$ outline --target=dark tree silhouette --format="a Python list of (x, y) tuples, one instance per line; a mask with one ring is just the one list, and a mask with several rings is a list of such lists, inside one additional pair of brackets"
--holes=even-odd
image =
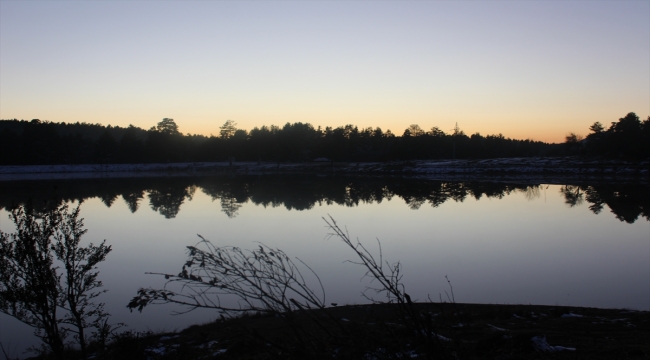
[(223, 139), (228, 139), (234, 136), (237, 129), (236, 125), (238, 125), (233, 121), (231, 120), (227, 120), (220, 128), (220, 137)]
[(126, 130), (119, 143), (118, 161), (122, 163), (138, 163), (144, 161), (144, 144), (143, 137), (138, 133), (138, 129), (131, 124)]
[(117, 142), (107, 128), (97, 141), (95, 147), (94, 162), (100, 164), (113, 163), (117, 160), (118, 146)]
[(11, 211), (11, 218), (16, 226), (17, 232), (9, 234), (0, 231), (0, 311), (11, 316), (36, 329), (35, 334), (47, 345), (57, 358), (63, 359), (64, 342), (68, 334), (72, 333), (81, 347), (82, 357), (86, 357), (87, 329), (95, 328), (99, 331), (105, 327), (108, 314), (103, 311), (104, 303), (94, 304), (94, 299), (106, 290), (99, 290), (102, 286), (102, 282), (98, 280), (97, 264), (104, 261), (111, 248), (103, 242), (98, 246), (91, 244), (86, 247), (79, 247), (81, 238), (87, 231), (83, 227), (83, 219), (78, 219), (79, 206), (69, 213), (66, 205), (62, 205), (44, 213), (38, 213), (30, 206), (21, 206)]
[(523, 140), (506, 139), (501, 135), (489, 135), (485, 137), (475, 133), (471, 138), (457, 127), (448, 135), (435, 126), (429, 133), (415, 124), (404, 131), (404, 136), (397, 137), (389, 130), (368, 128), (362, 129), (350, 124), (336, 128), (328, 127), (323, 129), (307, 123), (288, 123), (283, 126), (263, 126), (249, 131), (237, 129), (235, 121), (229, 120), (220, 128), (219, 136), (183, 135), (173, 119), (165, 118), (147, 131), (133, 126), (125, 128), (83, 123), (68, 124), (37, 120), (0, 120), (0, 135), (1, 143), (0, 164), (52, 164), (164, 162), (223, 161), (234, 158), (246, 161), (302, 162), (325, 158), (334, 161), (378, 161), (449, 158), (482, 158), (500, 156), (523, 156), (562, 155), (562, 151), (552, 144)]
[(178, 125), (175, 123), (173, 119), (169, 118), (163, 118), (156, 126), (151, 129), (152, 130), (161, 133), (169, 135), (182, 135), (180, 134)]
[(630, 159), (645, 159), (650, 157), (650, 120), (641, 121), (635, 113), (631, 112), (617, 122), (612, 122), (609, 128), (605, 131), (601, 123), (595, 123), (589, 128), (591, 132), (587, 137), (587, 150), (588, 154), (608, 157)]

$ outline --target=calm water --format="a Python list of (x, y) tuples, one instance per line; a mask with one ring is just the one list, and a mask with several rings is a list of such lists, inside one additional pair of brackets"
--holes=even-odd
[[(66, 201), (74, 205), (82, 200), (81, 213), (88, 231), (84, 241), (97, 243), (104, 239), (114, 248), (105, 263), (100, 264), (100, 277), (109, 292), (102, 297), (114, 322), (126, 322), (134, 330), (178, 330), (192, 324), (210, 321), (219, 315), (213, 311), (199, 311), (173, 317), (169, 313), (183, 309), (173, 306), (149, 307), (142, 313), (129, 313), (125, 306), (139, 287), (161, 287), (165, 280), (144, 272), (178, 272), (185, 261), (185, 246), (198, 243), (197, 233), (217, 244), (253, 248), (258, 241), (300, 258), (317, 272), (324, 285), (327, 303), (351, 304), (367, 302), (360, 294), (369, 284), (362, 269), (344, 261), (353, 259), (353, 253), (335, 238), (327, 238), (328, 231), (322, 218), (329, 215), (368, 247), (377, 251), (377, 238), (381, 241), (384, 258), (390, 262), (400, 261), (403, 265), (404, 282), (411, 297), (423, 301), (429, 296), (436, 300), (448, 290), (445, 275), (451, 280), (456, 301), (471, 303), (541, 304), (641, 309), (650, 311), (650, 188), (639, 185), (585, 184), (569, 185), (482, 183), (457, 183), (419, 180), (300, 177), (178, 178), (0, 182), (0, 229), (6, 233), (14, 230), (7, 211), (11, 204), (30, 200), (40, 206)], [(36, 344), (29, 328), (6, 316), (0, 315), (0, 342), (16, 357), (28, 346)]]

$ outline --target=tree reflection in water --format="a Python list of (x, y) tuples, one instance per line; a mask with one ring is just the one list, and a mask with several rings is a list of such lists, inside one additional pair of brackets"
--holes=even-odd
[(583, 201), (583, 193), (580, 186), (569, 185), (565, 185), (560, 189), (560, 193), (565, 197), (565, 203), (571, 207), (576, 207), (574, 206), (582, 205)]
[(145, 198), (144, 197), (144, 190), (140, 190), (138, 191), (128, 192), (122, 193), (122, 196), (129, 209), (132, 212), (130, 213), (134, 213), (138, 210), (140, 201)]
[(642, 188), (645, 191), (638, 191), (635, 187), (612, 184), (607, 184), (598, 186), (589, 186), (585, 188), (586, 201), (592, 204), (588, 207), (596, 214), (600, 213), (606, 204), (619, 220), (629, 223), (634, 223), (640, 216), (650, 220), (650, 192), (647, 187)]
[[(397, 197), (402, 198), (410, 209), (418, 209), (426, 205), (437, 207), (448, 201), (463, 202), (468, 196), (479, 200), (483, 197), (501, 199), (513, 193), (524, 193), (527, 200), (540, 198), (541, 185), (480, 182), (475, 181), (465, 182), (438, 181), (420, 179), (300, 176), (270, 176), (133, 178), (123, 179), (89, 179), (4, 182), (0, 194), (0, 206), (8, 211), (13, 205), (26, 203), (28, 199), (46, 209), (66, 201), (78, 201), (98, 197), (108, 208), (121, 196), (131, 212), (136, 212), (146, 195), (151, 208), (167, 218), (174, 218), (179, 212), (183, 203), (187, 200), (191, 201), (198, 188), (214, 201), (219, 200), (222, 211), (230, 218), (236, 217), (243, 204), (249, 201), (257, 205), (274, 207), (283, 206), (288, 209), (303, 210), (311, 209), (317, 204), (336, 204), (351, 207), (364, 203), (377, 203)], [(560, 186), (560, 192), (569, 207), (578, 207), (586, 202), (593, 213), (600, 214), (606, 205), (621, 222), (633, 223), (640, 217), (650, 220), (650, 187), (642, 184), (568, 184)]]
[(176, 186), (172, 183), (170, 183), (161, 188), (154, 188), (149, 190), (149, 195), (150, 205), (153, 210), (158, 212), (166, 218), (168, 219), (176, 217), (176, 216), (180, 210), (180, 207), (186, 198), (191, 201), (196, 189), (196, 185), (182, 186)]
[(541, 192), (540, 190), (542, 186), (540, 185), (536, 185), (538, 186), (532, 185), (534, 186), (528, 186), (526, 189), (522, 190), (524, 193), (527, 200), (531, 201), (536, 199), (540, 197), (541, 196)]

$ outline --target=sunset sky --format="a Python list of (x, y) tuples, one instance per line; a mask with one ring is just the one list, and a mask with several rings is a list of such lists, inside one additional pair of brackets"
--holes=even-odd
[(467, 133), (498, 134), (508, 137), (560, 142), (569, 131), (584, 135), (595, 120), (607, 124), (635, 111), (643, 120), (650, 115), (650, 1), (345, 1), (235, 1), (0, 1), (0, 119), (38, 119), (59, 122), (85, 122), (149, 128), (165, 117), (174, 118), (183, 133), (218, 134), (220, 126), (229, 118), (248, 131), (256, 126), (301, 122), (334, 127), (347, 124), (388, 129), (399, 135), (411, 124), (450, 131), (456, 123)]

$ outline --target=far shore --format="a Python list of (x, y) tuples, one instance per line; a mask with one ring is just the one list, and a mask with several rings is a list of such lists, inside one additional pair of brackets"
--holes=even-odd
[(343, 162), (317, 161), (294, 163), (260, 162), (199, 162), (136, 164), (106, 164), (30, 165), (0, 166), (0, 181), (91, 178), (152, 177), (165, 176), (193, 176), (227, 174), (245, 174), (252, 175), (275, 174), (307, 174), (393, 176), (420, 177), (435, 179), (464, 180), (527, 180), (551, 183), (572, 180), (646, 182), (650, 177), (650, 161), (629, 161), (573, 157), (533, 157), (529, 158), (504, 158), (473, 160), (428, 160), (381, 162)]

